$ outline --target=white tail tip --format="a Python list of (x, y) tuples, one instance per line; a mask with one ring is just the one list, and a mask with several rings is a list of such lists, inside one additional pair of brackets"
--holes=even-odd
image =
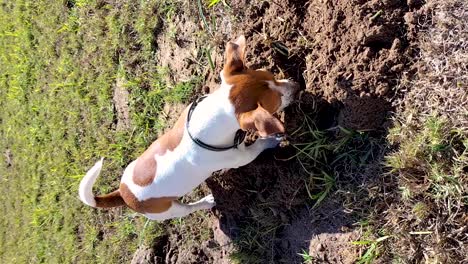
[(94, 198), (94, 195), (92, 191), (92, 188), (96, 180), (99, 175), (102, 168), (104, 158), (102, 158), (97, 162), (96, 162), (94, 166), (86, 173), (85, 177), (81, 180), (79, 188), (79, 196), (81, 201), (86, 204), (93, 207), (96, 207), (96, 202)]

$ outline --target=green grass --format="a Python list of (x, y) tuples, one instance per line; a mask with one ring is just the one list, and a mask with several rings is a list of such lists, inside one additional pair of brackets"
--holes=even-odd
[[(403, 200), (410, 201), (421, 194), (420, 190), (415, 189), (416, 186), (422, 187), (417, 183), (424, 179), (425, 183), (425, 194), (432, 200), (458, 199), (463, 196), (465, 176), (464, 169), (467, 163), (467, 139), (466, 134), (460, 132), (452, 127), (442, 115), (434, 114), (428, 117), (420, 127), (414, 127), (412, 132), (397, 126), (390, 131), (389, 139), (392, 144), (399, 143), (399, 150), (393, 153), (387, 157), (387, 166), (391, 168), (393, 173), (397, 173), (404, 176), (400, 178), (400, 186), (405, 193)], [(420, 201), (415, 204), (414, 212), (420, 215), (425, 207), (424, 202)]]
[[(11, 167), (5, 161), (0, 164), (1, 217), (0, 222), (0, 263), (61, 263), (78, 262), (83, 263), (100, 262), (112, 263), (127, 262), (139, 243), (148, 243), (163, 232), (156, 223), (145, 224), (145, 219), (125, 210), (102, 211), (83, 206), (77, 197), (77, 186), (85, 171), (100, 157), (106, 158), (103, 172), (97, 183), (97, 192), (105, 193), (116, 188), (124, 166), (151, 142), (165, 125), (158, 116), (165, 102), (183, 102), (189, 98), (199, 81), (197, 77), (182, 83), (172, 84), (164, 82), (166, 71), (156, 65), (155, 34), (177, 10), (177, 3), (170, 1), (119, 2), (119, 7), (93, 0), (67, 1), (23, 1), (1, 1), (0, 6), (0, 148), (2, 155), (10, 151)], [(123, 78), (130, 95), (129, 109), (132, 119), (132, 130), (116, 131), (115, 122), (116, 118), (112, 98), (117, 78)]]

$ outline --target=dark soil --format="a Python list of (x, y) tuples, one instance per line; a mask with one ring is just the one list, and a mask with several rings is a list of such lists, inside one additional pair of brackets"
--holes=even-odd
[[(343, 132), (335, 127), (341, 126), (349, 131), (364, 131), (364, 135), (357, 133), (342, 149), (353, 155), (350, 159), (338, 157), (340, 153), (329, 151), (319, 165), (308, 163), (305, 171), (298, 159), (282, 160), (295, 154), (295, 150), (291, 147), (266, 152), (252, 163), (242, 168), (219, 173), (208, 180), (202, 191), (212, 192), (218, 203), (211, 218), (212, 238), (201, 243), (188, 245), (181, 240), (176, 227), (168, 231), (162, 263), (230, 263), (230, 256), (242, 263), (300, 263), (304, 260), (297, 253), (308, 252), (318, 263), (355, 263), (360, 253), (350, 242), (361, 239), (358, 222), (371, 213), (368, 207), (372, 197), (372, 186), (384, 169), (380, 163), (386, 148), (384, 139), (391, 115), (393, 101), (404, 84), (400, 81), (413, 75), (412, 66), (418, 51), (416, 41), (418, 13), (422, 3), (418, 1), (372, 0), (333, 1), (329, 0), (313, 1), (254, 1), (229, 1), (230, 9), (219, 3), (215, 8), (204, 10), (208, 21), (215, 19), (218, 27), (205, 43), (199, 43), (194, 30), (207, 30), (199, 15), (197, 4), (188, 4), (189, 11), (177, 16), (183, 44), (167, 44), (161, 36), (159, 46), (168, 47), (160, 57), (163, 64), (173, 67), (174, 79), (183, 79), (193, 72), (190, 52), (182, 52), (184, 47), (207, 46), (214, 47), (209, 54), (216, 68), (205, 73), (207, 91), (216, 89), (222, 64), (225, 43), (243, 33), (248, 41), (247, 62), (249, 67), (269, 69), (280, 78), (290, 78), (299, 82), (304, 92), (300, 103), (287, 109), (282, 117), (290, 134), (304, 123), (305, 115), (313, 119), (317, 129), (326, 132), (327, 142), (334, 145), (343, 138)], [(335, 183), (332, 190), (318, 207), (312, 208), (315, 203), (309, 196), (304, 184), (314, 175), (319, 175), (323, 170), (333, 176)], [(309, 142), (308, 133), (300, 137), (291, 136), (291, 143)], [(309, 192), (316, 194), (323, 190), (323, 182), (318, 180)], [(178, 61), (189, 70), (178, 69)]]

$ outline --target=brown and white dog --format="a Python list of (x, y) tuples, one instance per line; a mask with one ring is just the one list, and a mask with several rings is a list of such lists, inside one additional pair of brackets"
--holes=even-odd
[[(100, 208), (107, 208), (125, 205), (151, 219), (160, 221), (176, 217), (183, 217), (197, 210), (212, 208), (215, 204), (213, 196), (209, 195), (194, 203), (182, 204), (177, 199), (193, 190), (215, 171), (228, 168), (236, 168), (250, 163), (265, 149), (277, 147), (279, 140), (275, 135), (284, 132), (283, 125), (273, 114), (290, 104), (298, 93), (299, 87), (297, 83), (287, 80), (275, 80), (273, 74), (266, 71), (248, 69), (244, 61), (246, 44), (245, 36), (241, 36), (234, 42), (227, 43), (224, 67), (220, 74), (222, 82), (220, 88), (203, 99), (187, 107), (171, 130), (159, 138), (139, 157), (126, 167), (118, 190), (105, 195), (95, 196), (92, 191), (92, 187), (102, 167), (102, 158), (90, 169), (80, 183), (79, 192), (80, 199), (89, 206)], [(233, 140), (240, 130), (253, 130), (261, 136), (254, 144), (247, 146), (242, 142), (233, 146)]]

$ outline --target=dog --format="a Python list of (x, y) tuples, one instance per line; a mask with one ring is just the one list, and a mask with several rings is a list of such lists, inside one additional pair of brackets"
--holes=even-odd
[[(102, 168), (103, 159), (97, 162), (86, 174), (79, 185), (79, 197), (83, 203), (96, 208), (107, 208), (125, 205), (152, 220), (161, 221), (177, 217), (183, 217), (197, 210), (212, 208), (215, 204), (213, 196), (209, 195), (194, 203), (186, 204), (177, 201), (178, 198), (190, 192), (208, 178), (215, 171), (243, 166), (251, 162), (264, 150), (275, 147), (281, 142), (277, 135), (285, 133), (284, 124), (273, 114), (282, 110), (295, 100), (299, 92), (299, 84), (290, 80), (275, 80), (273, 74), (264, 70), (251, 70), (245, 64), (246, 39), (243, 35), (234, 41), (227, 44), (225, 54), (225, 63), (220, 75), (222, 82), (219, 88), (212, 93), (195, 101), (184, 110), (172, 129), (159, 138), (140, 156), (128, 165), (124, 171), (119, 188), (109, 194), (94, 196), (92, 188)], [(252, 144), (247, 147), (243, 141), (246, 131), (255, 130), (260, 137)]]

